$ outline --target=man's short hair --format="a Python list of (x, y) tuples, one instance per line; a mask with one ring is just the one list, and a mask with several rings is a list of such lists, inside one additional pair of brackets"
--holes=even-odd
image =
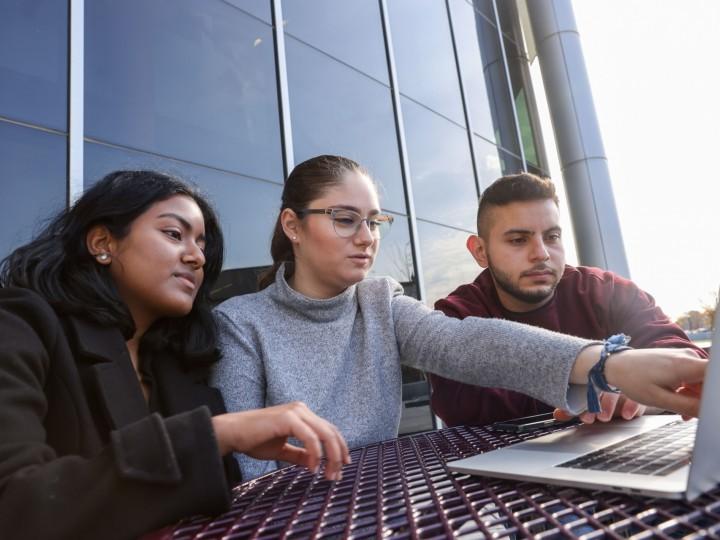
[(503, 206), (516, 202), (522, 202), (552, 199), (559, 207), (559, 201), (554, 184), (549, 178), (544, 178), (531, 173), (520, 173), (501, 177), (484, 190), (479, 200), (477, 219), (477, 225), (478, 235), (481, 236), (489, 230), (488, 216), (491, 208)]

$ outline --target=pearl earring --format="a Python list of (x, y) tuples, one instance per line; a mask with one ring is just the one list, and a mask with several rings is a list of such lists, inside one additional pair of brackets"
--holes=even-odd
[(107, 262), (109, 261), (110, 257), (111, 256), (107, 253), (101, 253), (96, 256), (96, 257), (98, 261), (102, 263)]
[(294, 235), (292, 238), (293, 241), (296, 241), (297, 239), (296, 235), (295, 237)]

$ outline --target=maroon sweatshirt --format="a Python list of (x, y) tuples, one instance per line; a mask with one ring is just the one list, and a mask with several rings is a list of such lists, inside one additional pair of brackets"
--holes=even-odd
[[(473, 283), (460, 286), (446, 298), (436, 302), (435, 308), (450, 316), (462, 319), (469, 316), (507, 319), (585, 338), (601, 340), (621, 332), (632, 337), (630, 345), (636, 348), (668, 347), (693, 348), (703, 357), (707, 357), (706, 353), (691, 342), (681, 328), (670, 320), (654, 302), (652, 296), (638, 288), (634, 283), (608, 271), (590, 267), (573, 267), (568, 264), (550, 302), (535, 310), (522, 313), (511, 312), (502, 307), (489, 271), (485, 269)], [(432, 389), (431, 404), (434, 411), (449, 426), (468, 424), (482, 424), (551, 411), (549, 406), (525, 395), (509, 390), (479, 387), (446, 379), (437, 375), (429, 374)]]

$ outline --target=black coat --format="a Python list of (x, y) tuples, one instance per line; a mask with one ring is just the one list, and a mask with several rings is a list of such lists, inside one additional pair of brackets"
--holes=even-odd
[(171, 357), (159, 356), (152, 357), (154, 378), (163, 408), (162, 414), (149, 412), (122, 336), (118, 329), (104, 328), (77, 317), (59, 317), (42, 297), (26, 289), (0, 289), (0, 539), (108, 538), (132, 538), (192, 514), (211, 514), (223, 511), (229, 504), (228, 484), (240, 480), (231, 457), (221, 460), (209, 417), (226, 411), (219, 392), (206, 386), (206, 368), (186, 369)]

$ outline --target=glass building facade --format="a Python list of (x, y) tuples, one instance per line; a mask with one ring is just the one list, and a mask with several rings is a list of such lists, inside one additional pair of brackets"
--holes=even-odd
[[(217, 288), (218, 298), (251, 290), (257, 270), (270, 264), (269, 243), (284, 178), (293, 165), (320, 153), (342, 154), (365, 164), (379, 185), (383, 209), (395, 216), (394, 228), (384, 240), (373, 273), (395, 277), (410, 294), (430, 304), (476, 276), (479, 269), (465, 249), (465, 239), (474, 229), (476, 202), (481, 190), (500, 175), (524, 170), (547, 171), (518, 14), (513, 0), (125, 0), (0, 0), (0, 258), (30, 238), (46, 218), (106, 173), (121, 168), (152, 168), (175, 174), (199, 185), (212, 199), (220, 215), (226, 239), (226, 272)], [(431, 427), (428, 406), (410, 408), (427, 401), (417, 387), (422, 375), (406, 370), (408, 416), (405, 431)], [(73, 125), (72, 103), (82, 103), (82, 121)], [(79, 172), (72, 173), (71, 161), (80, 162)], [(79, 11), (83, 24), (70, 24)]]

